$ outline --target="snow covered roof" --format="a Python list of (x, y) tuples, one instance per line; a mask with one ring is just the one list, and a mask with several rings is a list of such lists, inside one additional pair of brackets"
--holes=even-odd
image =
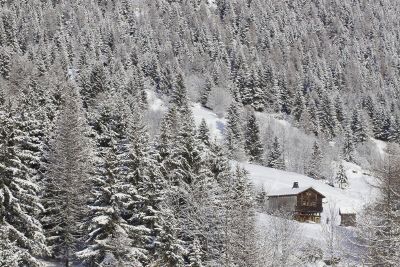
[(339, 210), (339, 214), (356, 214), (356, 212), (354, 208), (350, 207), (341, 207)]
[[(290, 196), (297, 195), (301, 193), (310, 189), (314, 190), (315, 191), (320, 194), (319, 192), (312, 187), (301, 187), (297, 188), (289, 188), (283, 189), (276, 191), (272, 192), (269, 194), (268, 195), (269, 197), (284, 196)], [(324, 197), (322, 194), (321, 195)]]

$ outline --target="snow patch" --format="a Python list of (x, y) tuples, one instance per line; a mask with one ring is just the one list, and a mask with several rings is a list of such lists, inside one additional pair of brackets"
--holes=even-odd
[(196, 125), (199, 125), (203, 119), (205, 120), (210, 130), (210, 133), (212, 137), (217, 139), (218, 140), (222, 140), (224, 135), (226, 120), (220, 118), (214, 113), (210, 110), (203, 107), (198, 103), (193, 103), (192, 106), (192, 110)]

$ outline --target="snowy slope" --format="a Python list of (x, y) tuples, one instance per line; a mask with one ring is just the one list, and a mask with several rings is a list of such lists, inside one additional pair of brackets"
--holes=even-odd
[[(306, 187), (311, 186), (326, 196), (324, 203), (324, 210), (327, 211), (329, 206), (334, 206), (337, 210), (341, 207), (351, 207), (358, 211), (361, 209), (364, 204), (370, 202), (374, 195), (373, 189), (368, 184), (373, 182), (373, 177), (368, 176), (366, 171), (362, 170), (361, 167), (351, 163), (344, 162), (344, 166), (349, 180), (349, 187), (343, 190), (338, 188), (329, 186), (322, 180), (316, 180), (300, 174), (273, 169), (253, 164), (243, 163), (243, 167), (249, 171), (251, 179), (255, 187), (261, 188), (263, 185), (266, 192), (271, 192), (292, 187), (293, 182), (299, 182), (299, 187)], [(198, 126), (203, 118), (206, 121), (210, 129), (211, 135), (219, 140), (223, 139), (225, 125), (227, 120), (220, 118), (211, 110), (204, 108), (198, 103), (191, 103), (192, 110), (195, 122)], [(151, 91), (148, 91), (150, 109), (154, 111), (164, 112), (167, 108), (166, 103)], [(275, 123), (279, 124), (283, 127), (292, 127), (287, 121), (274, 118), (267, 114), (258, 113), (258, 117), (267, 119), (263, 123)], [(372, 140), (376, 143), (378, 149), (382, 154), (386, 145), (384, 142)]]
[[(367, 175), (365, 171), (355, 164), (344, 162), (344, 166), (348, 177), (350, 186), (344, 190), (327, 185), (323, 180), (316, 180), (300, 174), (273, 169), (257, 165), (244, 163), (243, 165), (250, 173), (250, 177), (254, 185), (260, 188), (264, 185), (264, 189), (268, 192), (289, 188), (291, 188), (294, 182), (299, 182), (299, 187), (306, 187), (311, 186), (326, 196), (324, 205), (327, 207), (332, 204), (338, 209), (341, 207), (351, 207), (359, 211), (364, 204), (368, 202), (373, 198), (374, 194), (371, 188), (368, 184), (372, 182), (373, 178)], [(220, 140), (224, 139), (223, 138), (226, 121), (224, 118), (220, 118), (210, 110), (203, 107), (198, 103), (191, 103), (192, 110), (195, 122), (198, 126), (203, 118), (208, 125), (212, 136)], [(166, 103), (151, 91), (148, 91), (150, 109), (154, 111), (164, 112), (167, 108)], [(265, 123), (271, 122), (271, 120), (280, 124), (284, 127), (292, 127), (287, 121), (276, 119), (268, 115), (259, 113), (259, 118), (263, 117), (268, 119)], [(385, 142), (375, 141), (378, 148), (382, 154), (385, 147)]]
[(203, 107), (198, 103), (193, 103), (192, 106), (192, 110), (196, 125), (200, 124), (202, 119), (204, 119), (209, 127), (211, 136), (216, 138), (217, 140), (221, 140), (223, 139), (225, 124), (226, 123), (225, 119), (218, 118), (218, 116), (210, 110)]
[(369, 202), (373, 199), (374, 193), (369, 185), (373, 181), (372, 177), (366, 175), (362, 169), (359, 166), (348, 163), (344, 164), (349, 181), (350, 187), (344, 190), (336, 187), (331, 187), (322, 180), (316, 180), (300, 174), (273, 169), (257, 165), (249, 164), (243, 164), (244, 168), (249, 171), (249, 175), (255, 187), (259, 188), (263, 187), (268, 194), (278, 190), (287, 189), (291, 189), (294, 182), (298, 182), (300, 187), (312, 187), (321, 193), (325, 196), (324, 205), (326, 211), (329, 205), (334, 205), (338, 209), (341, 207), (351, 207), (359, 211), (365, 203)]

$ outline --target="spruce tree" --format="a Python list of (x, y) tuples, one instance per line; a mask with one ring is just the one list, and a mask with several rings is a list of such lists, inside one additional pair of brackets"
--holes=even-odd
[[(0, 266), (15, 267), (21, 266), (20, 265), (21, 260), (23, 260), (24, 256), (18, 248), (15, 243), (16, 242), (10, 242), (9, 237), (8, 229), (4, 227), (0, 227)], [(35, 266), (39, 266), (41, 265), (37, 265)]]
[(187, 108), (188, 108), (189, 102), (188, 104), (187, 91), (186, 86), (184, 82), (183, 75), (180, 73), (174, 77), (173, 82), (173, 89), (170, 101), (170, 103), (174, 105), (179, 109), (183, 110)]
[(292, 114), (296, 122), (300, 122), (302, 115), (306, 108), (305, 103), (304, 97), (300, 89), (296, 93), (293, 105), (293, 109)]
[(87, 123), (83, 114), (79, 92), (71, 87), (66, 87), (62, 94), (63, 104), (57, 118), (53, 137), (50, 145), (51, 149), (49, 157), (49, 164), (44, 183), (45, 184), (43, 201), (45, 209), (44, 215), (42, 219), (48, 243), (51, 249), (53, 257), (60, 260), (68, 267), (81, 240), (82, 234), (81, 227), (87, 212), (86, 206), (88, 195), (88, 178), (93, 166), (90, 161), (91, 151), (91, 146), (86, 136), (88, 132)]
[(198, 131), (198, 137), (202, 143), (206, 146), (210, 146), (210, 131), (205, 120), (206, 119), (202, 119), (202, 120), (199, 126)]
[(349, 130), (347, 130), (344, 135), (343, 145), (342, 149), (343, 159), (349, 162), (352, 162), (354, 159), (354, 147), (353, 138)]
[(201, 104), (203, 107), (207, 107), (208, 101), (212, 88), (212, 83), (210, 78), (207, 78), (200, 93), (200, 98), (199, 100)]
[(310, 161), (307, 166), (306, 171), (306, 175), (315, 179), (320, 179), (321, 177), (321, 167), (323, 157), (322, 152), (319, 145), (317, 141), (314, 142), (314, 143)]
[(252, 187), (248, 180), (247, 172), (243, 169), (237, 166), (233, 176), (233, 181), (231, 195), (231, 201), (233, 201), (230, 212), (228, 210), (228, 220), (230, 220), (230, 227), (231, 227), (228, 240), (226, 255), (226, 266), (255, 266), (255, 242), (256, 238), (255, 233), (255, 203), (253, 197)]
[(278, 137), (275, 137), (272, 146), (268, 155), (267, 162), (267, 167), (283, 170), (285, 170), (285, 163), (283, 157), (283, 152), (281, 149)]
[(367, 135), (366, 130), (360, 115), (359, 114), (358, 109), (354, 109), (353, 112), (350, 128), (351, 128), (354, 140), (354, 141), (356, 144), (365, 142), (367, 138)]
[(0, 136), (0, 163), (0, 231), (4, 240), (2, 240), (4, 246), (8, 246), (4, 261), (9, 262), (18, 266), (43, 266), (35, 257), (47, 255), (47, 250), (43, 233), (42, 226), (39, 220), (39, 215), (43, 210), (39, 198), (40, 188), (37, 180), (27, 160), (31, 154), (25, 152), (23, 145), (25, 141), (31, 141), (31, 139), (25, 139), (30, 132), (21, 131), (17, 126), (17, 122), (20, 118), (15, 117), (15, 113), (8, 113), (1, 111), (0, 116), (1, 123)]
[(245, 131), (245, 150), (247, 155), (248, 155), (250, 162), (261, 163), (262, 161), (263, 150), (263, 146), (260, 139), (260, 132), (256, 117), (254, 113), (252, 113), (248, 118)]
[(93, 199), (90, 204), (90, 219), (87, 224), (87, 229), (86, 248), (77, 253), (78, 257), (90, 266), (107, 266), (111, 263), (115, 266), (142, 266), (138, 259), (144, 257), (143, 252), (135, 248), (132, 233), (135, 229), (129, 221), (133, 211), (128, 209), (133, 201), (132, 192), (137, 190), (129, 183), (127, 175), (128, 170), (126, 164), (128, 160), (127, 149), (123, 143), (118, 143), (112, 139), (110, 148), (102, 168), (103, 172), (102, 176), (92, 180), (92, 197)]
[(336, 180), (339, 185), (339, 188), (344, 189), (344, 186), (348, 184), (348, 178), (345, 172), (343, 164), (342, 163), (339, 165), (339, 169), (336, 175)]
[(244, 140), (242, 128), (240, 124), (240, 112), (238, 106), (238, 104), (234, 102), (230, 106), (228, 110), (227, 118), (226, 131), (226, 144), (229, 152), (230, 158), (241, 160), (245, 157), (244, 145)]

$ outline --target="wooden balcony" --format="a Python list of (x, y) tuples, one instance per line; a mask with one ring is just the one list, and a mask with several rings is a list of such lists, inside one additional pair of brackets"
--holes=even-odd
[(322, 205), (318, 205), (302, 206), (298, 206), (298, 204), (295, 208), (296, 211), (299, 212), (316, 213), (320, 213), (324, 210), (323, 209)]

